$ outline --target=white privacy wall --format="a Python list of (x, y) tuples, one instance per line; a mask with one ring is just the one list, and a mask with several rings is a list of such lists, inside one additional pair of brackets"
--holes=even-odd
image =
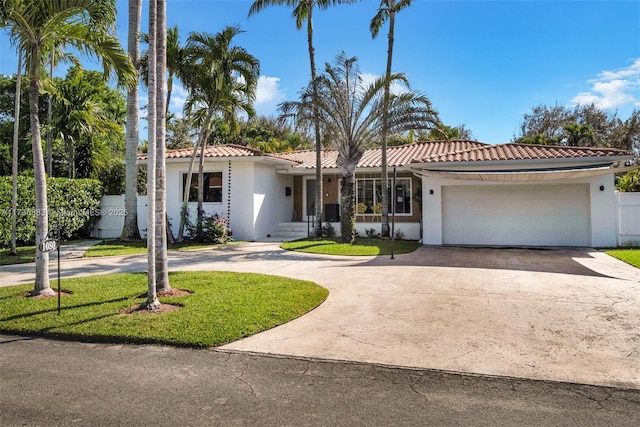
[[(484, 189), (501, 186), (518, 186), (518, 190), (525, 191), (529, 185), (533, 190), (539, 186), (561, 186), (569, 184), (588, 184), (588, 198), (585, 208), (590, 225), (588, 246), (600, 247), (617, 246), (616, 216), (617, 212), (613, 176), (609, 174), (583, 179), (558, 181), (503, 183), (461, 180), (439, 179), (426, 177), (422, 177), (423, 201), (423, 243), (430, 245), (440, 245), (444, 244), (443, 235), (443, 214), (443, 187), (450, 186), (480, 186)], [(491, 218), (484, 218), (483, 221), (490, 221), (485, 226), (490, 229), (509, 228), (512, 224), (491, 223)], [(473, 217), (474, 203), (470, 201), (469, 205), (464, 207), (472, 218)], [(496, 210), (495, 221), (505, 221), (501, 217), (498, 210)], [(513, 241), (518, 243), (522, 236), (514, 234)], [(544, 242), (537, 241), (530, 244), (545, 246)], [(555, 245), (552, 241), (548, 245)], [(602, 185), (604, 190), (599, 190)], [(432, 189), (434, 194), (429, 194)], [(497, 205), (495, 209), (501, 209)]]
[(616, 193), (616, 197), (618, 206), (618, 246), (640, 246), (640, 193)]

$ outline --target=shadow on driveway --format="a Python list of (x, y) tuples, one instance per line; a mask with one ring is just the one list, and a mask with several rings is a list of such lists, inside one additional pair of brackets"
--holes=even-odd
[(475, 247), (444, 247), (422, 246), (415, 251), (407, 254), (396, 255), (394, 261), (388, 256), (379, 256), (362, 266), (383, 265), (395, 265), (459, 268), (494, 269), (567, 274), (598, 277), (612, 277), (589, 268), (578, 261), (582, 259), (593, 259), (592, 253), (594, 249), (542, 248), (515, 248)]

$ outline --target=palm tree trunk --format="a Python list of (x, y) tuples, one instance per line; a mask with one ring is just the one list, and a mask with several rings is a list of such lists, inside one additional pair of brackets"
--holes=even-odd
[(183, 200), (181, 216), (177, 239), (179, 242), (183, 241), (184, 233), (184, 228), (186, 220), (190, 189), (194, 165), (198, 147), (208, 138), (208, 134), (206, 130), (208, 127), (214, 112), (213, 108), (210, 108), (204, 123), (200, 130), (199, 135), (193, 150), (187, 174), (183, 196)]
[[(126, 213), (121, 239), (127, 241), (140, 240), (141, 238), (138, 226), (137, 209), (137, 159), (139, 134), (138, 95), (139, 85), (135, 84), (130, 87), (127, 94), (126, 150), (125, 195), (125, 205)], [(141, 0), (129, 0), (128, 48), (129, 54), (136, 70), (138, 70), (139, 56), (139, 42), (138, 35), (140, 31), (141, 11)]]
[(155, 41), (156, 35), (157, 16), (156, 9), (156, 0), (150, 0), (149, 5), (149, 37), (148, 62), (149, 66), (148, 85), (148, 135), (147, 166), (148, 170), (147, 193), (148, 218), (147, 231), (148, 275), (148, 283), (147, 300), (141, 307), (148, 309), (156, 309), (160, 304), (157, 298), (156, 279), (156, 250), (155, 239), (156, 235), (155, 210), (156, 200), (155, 196), (156, 180), (156, 87), (156, 45)]
[[(48, 252), (42, 252), (39, 247), (39, 243), (46, 238), (48, 231), (47, 196), (46, 176), (41, 141), (40, 126), (38, 112), (40, 82), (38, 77), (30, 77), (29, 99), (30, 121), (32, 136), (32, 144), (36, 200), (36, 255), (35, 259), (36, 275), (34, 289), (31, 294), (32, 296), (43, 295), (53, 295), (54, 293), (49, 284), (49, 256)], [(38, 56), (32, 54), (32, 62)], [(34, 74), (31, 69), (29, 74)]]
[(204, 153), (206, 145), (206, 140), (203, 140), (200, 147), (201, 151), (200, 152), (199, 164), (198, 173), (198, 181), (197, 204), (197, 217), (196, 234), (198, 239), (202, 239), (204, 215), (203, 205), (204, 193)]
[(317, 108), (315, 104), (318, 94), (316, 82), (315, 50), (313, 43), (313, 22), (312, 18), (313, 2), (309, 2), (307, 22), (308, 44), (308, 49), (309, 53), (314, 102), (313, 108), (314, 122), (315, 147), (316, 151), (316, 181), (315, 204), (315, 213), (316, 219), (314, 236), (318, 237), (322, 237), (322, 214), (323, 210), (322, 201), (323, 190), (322, 163), (322, 147), (321, 140), (320, 125)]
[(12, 199), (11, 210), (12, 214), (11, 227), (10, 255), (17, 255), (16, 246), (17, 220), (17, 196), (18, 160), (19, 127), (20, 111), (22, 66), (22, 52), (19, 51), (18, 56), (18, 70), (16, 76), (16, 88), (14, 114), (13, 145), (12, 150)]
[[(388, 119), (389, 100), (390, 94), (389, 82), (385, 84), (384, 97), (384, 102), (381, 144), (382, 180), (382, 198), (381, 237), (389, 237), (389, 195), (387, 155)], [(386, 77), (388, 80), (391, 74), (394, 38), (394, 34), (395, 12), (391, 9), (389, 17), (388, 50), (386, 69)]]
[(157, 0), (156, 73), (156, 181), (155, 227), (156, 231), (155, 241), (156, 249), (156, 288), (158, 292), (167, 292), (171, 290), (168, 275), (167, 246), (166, 201), (166, 166), (165, 151), (166, 115), (164, 106), (166, 81), (166, 5), (165, 0)]
[[(45, 169), (48, 176), (52, 176), (52, 149), (53, 151), (52, 142), (52, 96), (50, 93), (48, 96), (48, 109), (47, 116), (48, 124), (46, 144), (46, 165)], [(54, 62), (55, 47), (52, 47), (50, 61), (50, 78), (53, 78)]]
[(350, 171), (343, 171), (343, 176), (341, 182), (340, 209), (341, 213), (340, 217), (341, 227), (341, 243), (352, 243), (355, 239), (355, 164), (354, 169)]

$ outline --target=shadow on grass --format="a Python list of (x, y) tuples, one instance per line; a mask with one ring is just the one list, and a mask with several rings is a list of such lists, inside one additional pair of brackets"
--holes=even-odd
[[(125, 301), (134, 299), (137, 296), (131, 296), (129, 297), (125, 297), (104, 301), (93, 302), (75, 305), (73, 306), (62, 306), (60, 311), (66, 311), (74, 309), (89, 307), (94, 306)], [(57, 307), (54, 307), (50, 309), (26, 313), (21, 314), (12, 316), (0, 318), (0, 322), (9, 321), (26, 318), (39, 315), (56, 312), (58, 311)]]

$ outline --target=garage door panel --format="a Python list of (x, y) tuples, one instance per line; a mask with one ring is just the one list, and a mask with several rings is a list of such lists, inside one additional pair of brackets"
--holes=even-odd
[(443, 243), (448, 244), (505, 245), (561, 246), (590, 246), (589, 188), (587, 184), (575, 185), (535, 185), (447, 186), (443, 187), (442, 199), (443, 229)]

